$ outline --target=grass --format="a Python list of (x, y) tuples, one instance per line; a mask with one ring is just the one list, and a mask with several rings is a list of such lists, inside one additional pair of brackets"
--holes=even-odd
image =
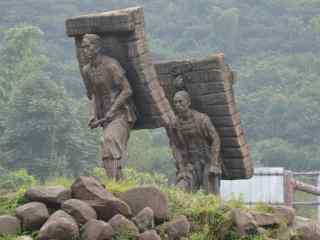
[(23, 204), (27, 202), (27, 200), (24, 196), (24, 194), (26, 190), (26, 188), (20, 188), (17, 192), (13, 193), (8, 193), (0, 197), (0, 215), (6, 215), (4, 214), (14, 215), (15, 211), (15, 210), (18, 206)]
[(208, 195), (203, 192), (199, 191), (195, 193), (186, 193), (174, 187), (162, 188), (162, 190), (168, 195), (171, 218), (178, 215), (185, 215), (191, 223), (191, 233), (188, 239), (195, 240), (240, 240), (241, 238), (234, 232), (231, 216), (231, 210), (235, 208), (240, 208), (245, 209), (247, 208), (241, 200), (235, 199), (225, 202), (220, 199), (220, 198), (213, 195)]
[(0, 234), (0, 240), (13, 240), (17, 239), (17, 236), (10, 235), (6, 235), (2, 236)]
[[(157, 184), (167, 195), (169, 200), (170, 218), (180, 215), (185, 215), (191, 223), (191, 234), (185, 239), (192, 240), (262, 240), (262, 236), (252, 236), (244, 238), (240, 238), (234, 230), (231, 217), (231, 210), (235, 208), (250, 209), (239, 199), (235, 199), (225, 202), (213, 195), (208, 195), (201, 191), (194, 193), (187, 193), (176, 188), (168, 186), (166, 179), (159, 175), (139, 173), (131, 169), (129, 169), (124, 172), (126, 180), (119, 182), (112, 181), (106, 177), (102, 169), (95, 169), (92, 174), (96, 177), (105, 185), (106, 189), (116, 195), (119, 193), (141, 184)], [(8, 193), (4, 196), (0, 197), (0, 214), (13, 214), (16, 207), (26, 202), (23, 196), (27, 186), (23, 185), (15, 192)], [(73, 180), (60, 177), (61, 178), (52, 179), (45, 182), (45, 186), (59, 186), (71, 187)], [(255, 207), (255, 211), (265, 212), (269, 212), (270, 208), (266, 205), (260, 204)], [(14, 240), (15, 236), (2, 236), (0, 240)]]

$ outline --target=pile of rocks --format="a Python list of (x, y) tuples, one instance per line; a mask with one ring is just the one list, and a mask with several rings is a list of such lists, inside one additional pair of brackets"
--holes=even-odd
[(78, 177), (69, 190), (63, 187), (33, 187), (26, 192), (25, 196), (30, 202), (17, 208), (15, 216), (4, 215), (0, 217), (0, 234), (15, 234), (22, 231), (35, 231), (39, 229), (38, 240), (69, 240), (73, 239), (94, 240), (128, 239), (151, 240), (159, 240), (161, 235), (162, 239), (174, 240), (180, 239), (188, 234), (190, 230), (190, 224), (185, 216), (178, 216), (168, 222), (168, 200), (165, 194), (160, 191), (156, 186), (142, 186), (131, 189), (116, 196), (106, 190), (104, 186), (94, 178), (90, 177)]
[[(16, 208), (15, 216), (4, 215), (0, 217), (0, 235), (14, 235), (21, 232), (39, 231), (37, 240), (71, 240), (75, 239), (88, 240), (172, 240), (188, 239), (191, 227), (194, 231), (197, 226), (191, 226), (186, 216), (178, 216), (169, 220), (168, 197), (156, 187), (148, 185), (133, 188), (116, 196), (107, 190), (104, 185), (92, 177), (78, 177), (69, 189), (62, 187), (33, 187), (26, 191), (25, 196), (29, 202)], [(231, 228), (235, 230), (241, 238), (259, 233), (265, 236), (264, 240), (320, 240), (320, 226), (309, 219), (298, 217), (291, 207), (278, 207), (270, 207), (269, 213), (255, 211), (251, 209), (225, 209), (225, 218), (231, 220), (225, 222), (219, 231), (226, 237)], [(32, 240), (29, 236), (17, 238), (21, 240)]]
[(254, 210), (249, 211), (241, 209), (232, 209), (231, 214), (232, 223), (239, 236), (243, 237), (254, 234), (263, 234), (269, 231), (270, 237), (265, 237), (264, 240), (274, 240), (278, 239), (285, 240), (320, 240), (320, 225), (317, 223), (309, 219), (300, 217), (295, 215), (295, 211), (293, 208), (282, 206), (277, 207), (270, 207), (270, 213), (265, 213), (253, 211)]

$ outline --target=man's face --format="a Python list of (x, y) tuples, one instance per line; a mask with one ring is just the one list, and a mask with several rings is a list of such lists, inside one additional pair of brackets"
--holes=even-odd
[(83, 51), (86, 57), (90, 59), (92, 59), (96, 56), (97, 48), (94, 44), (87, 39), (85, 39), (87, 38), (83, 39), (82, 44)]
[(175, 111), (176, 109), (177, 113), (181, 113), (186, 112), (189, 108), (190, 104), (188, 100), (184, 97), (180, 95), (176, 95), (174, 98), (174, 103)]

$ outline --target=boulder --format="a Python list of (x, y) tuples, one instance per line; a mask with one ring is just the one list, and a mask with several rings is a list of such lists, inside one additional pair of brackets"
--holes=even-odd
[[(272, 237), (279, 240), (298, 240), (297, 237), (297, 232), (290, 227), (285, 228), (284, 225), (282, 228), (282, 226), (275, 231), (271, 231), (271, 232), (273, 232)], [(270, 235), (270, 231), (268, 231), (267, 231), (265, 235)]]
[(297, 227), (307, 225), (310, 221), (310, 219), (308, 218), (303, 217), (299, 216), (295, 216), (293, 224), (293, 227)]
[(8, 215), (3, 215), (1, 216), (0, 217), (0, 235), (15, 235), (21, 231), (21, 225), (20, 220), (16, 217)]
[(154, 215), (153, 210), (149, 207), (147, 207), (142, 210), (132, 219), (133, 221), (139, 229), (141, 233), (149, 229), (155, 228), (154, 227)]
[(320, 238), (320, 225), (312, 220), (300, 217), (296, 217), (293, 224), (293, 227), (297, 234), (299, 240), (319, 240)]
[(257, 230), (257, 232), (261, 235), (266, 235), (268, 232), (268, 230), (262, 227), (258, 227)]
[(96, 219), (91, 219), (83, 226), (81, 238), (83, 240), (112, 240), (112, 237), (114, 233), (113, 229), (110, 224), (103, 221), (95, 220)]
[(72, 183), (71, 189), (72, 197), (78, 199), (82, 200), (95, 201), (95, 202), (102, 201), (114, 197), (112, 193), (108, 192), (103, 185), (94, 178), (92, 177), (86, 177), (82, 176), (78, 178), (77, 178), (73, 184)]
[(75, 220), (70, 215), (60, 209), (53, 214), (50, 217), (47, 221), (41, 228), (39, 232), (38, 239), (39, 240), (65, 240), (78, 239), (79, 237), (79, 228)]
[(258, 232), (258, 227), (256, 222), (252, 215), (244, 210), (240, 209), (233, 209), (231, 212), (232, 221), (238, 234), (243, 237), (243, 236), (255, 234)]
[(113, 217), (118, 214), (128, 217), (132, 217), (132, 212), (130, 208), (126, 203), (121, 200), (114, 197), (100, 202), (96, 202), (92, 201), (88, 202), (95, 210), (99, 219), (106, 221), (108, 221)]
[(117, 214), (111, 219), (110, 219), (109, 223), (112, 227), (114, 231), (115, 236), (117, 236), (120, 240), (122, 236), (124, 238), (125, 236), (130, 238), (137, 238), (139, 234), (139, 230), (138, 229), (133, 222), (129, 220), (125, 217), (119, 214)]
[(162, 236), (163, 234), (169, 240), (175, 240), (180, 239), (183, 237), (187, 237), (187, 236), (190, 231), (190, 224), (186, 217), (182, 215), (174, 218), (170, 221), (163, 224), (157, 227), (157, 228)]
[(41, 202), (53, 207), (59, 207), (63, 201), (65, 201), (71, 198), (71, 191), (62, 186), (48, 187), (44, 187), (40, 186), (38, 187), (33, 187), (27, 190), (25, 194), (25, 197), (31, 201), (34, 201)]
[(139, 240), (161, 240), (160, 236), (159, 236), (155, 230), (150, 230), (146, 231), (139, 235)]
[(274, 228), (279, 227), (280, 223), (280, 220), (276, 215), (268, 213), (252, 212), (249, 213), (253, 216), (253, 217), (258, 227), (269, 228)]
[(92, 219), (97, 219), (97, 215), (94, 209), (87, 203), (83, 201), (76, 199), (69, 199), (63, 203), (61, 209), (70, 215), (75, 219), (79, 226), (83, 225), (88, 221)]
[(32, 202), (25, 204), (16, 208), (16, 215), (20, 220), (22, 224), (22, 227), (23, 231), (28, 231), (39, 230), (41, 226), (45, 223), (49, 216), (49, 213), (47, 208), (45, 204), (44, 203), (36, 202)]
[(141, 186), (129, 190), (120, 194), (119, 193), (119, 198), (125, 202), (129, 205), (133, 213), (133, 215), (137, 215), (140, 211), (146, 207), (150, 207), (153, 210), (155, 219), (158, 222), (162, 222), (168, 218), (169, 211), (168, 208), (168, 200), (166, 195), (160, 191), (157, 187), (153, 186)]
[(278, 217), (280, 221), (286, 223), (288, 225), (292, 225), (295, 217), (296, 212), (295, 211), (292, 207), (282, 206), (278, 206), (276, 207), (272, 207), (272, 212), (273, 210), (274, 215)]
[(123, 215), (127, 217), (131, 217), (132, 212), (129, 206), (123, 201), (117, 198), (111, 193), (106, 190), (102, 184), (92, 177), (80, 177), (72, 184), (71, 189), (73, 198), (79, 199), (87, 202), (90, 206), (94, 208), (97, 214), (99, 219), (106, 221), (110, 220), (115, 215), (119, 214)]

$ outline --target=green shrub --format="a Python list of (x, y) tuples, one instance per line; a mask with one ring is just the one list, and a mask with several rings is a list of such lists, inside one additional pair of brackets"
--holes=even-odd
[(92, 174), (92, 175), (96, 177), (105, 185), (107, 190), (116, 194), (122, 192), (123, 192), (139, 185), (148, 184), (154, 184), (160, 187), (163, 186), (167, 186), (168, 182), (167, 178), (164, 175), (155, 173), (156, 174), (146, 173), (140, 172), (134, 169), (130, 168), (125, 168), (123, 171), (124, 179), (121, 181), (117, 182), (107, 177), (103, 168), (94, 168)]
[(125, 168), (123, 172), (124, 176), (125, 179), (131, 181), (135, 182), (135, 183), (140, 185), (143, 184), (154, 184), (160, 186), (167, 186), (168, 184), (168, 180), (165, 175), (157, 173), (141, 172), (134, 170), (136, 169), (130, 168)]
[(205, 228), (203, 231), (199, 232), (195, 232), (190, 235), (190, 240), (204, 240), (206, 239), (207, 231)]
[(133, 233), (125, 232), (121, 232), (119, 233), (115, 233), (115, 234), (112, 239), (115, 240), (136, 240), (137, 238), (138, 237), (132, 234)]
[[(171, 216), (171, 218), (177, 215), (185, 215), (191, 223), (192, 232), (190, 235), (190, 239), (194, 239), (219, 240), (224, 240), (226, 235), (231, 229), (230, 206), (224, 204), (220, 198), (213, 195), (208, 195), (201, 191), (194, 193), (187, 193), (176, 188), (172, 187), (170, 188), (163, 189), (167, 194), (169, 198), (169, 205)], [(235, 204), (235, 200), (234, 200), (229, 204)]]
[(254, 205), (253, 209), (259, 212), (266, 213), (271, 213), (273, 212), (273, 208), (269, 205), (265, 203), (258, 203)]
[(49, 186), (63, 186), (67, 188), (68, 188), (72, 185), (73, 181), (73, 180), (68, 178), (62, 177), (58, 177), (53, 179), (48, 179), (46, 180), (44, 185)]
[(4, 195), (0, 197), (0, 215), (5, 214), (14, 214), (15, 210), (18, 206), (23, 204), (27, 202), (27, 200), (24, 196), (25, 191), (26, 193), (27, 188), (23, 188), (22, 186), (17, 192)]
[(201, 191), (193, 193), (188, 193), (173, 187), (161, 188), (168, 195), (170, 212), (171, 214), (170, 219), (177, 215), (185, 215), (191, 223), (191, 233), (187, 239), (194, 240), (263, 240), (262, 236), (257, 235), (241, 238), (234, 229), (231, 216), (231, 210), (237, 208), (248, 209), (241, 199), (232, 199), (228, 201), (222, 201), (219, 197), (210, 194), (208, 195)]
[(9, 235), (0, 235), (0, 240), (13, 240), (17, 239), (17, 236)]
[(135, 181), (133, 181), (130, 179), (126, 179), (122, 181), (116, 181), (107, 177), (103, 168), (94, 168), (92, 174), (90, 174), (98, 178), (100, 182), (104, 184), (107, 190), (111, 192), (116, 194), (117, 193), (123, 192), (130, 189), (131, 188), (136, 186), (137, 185)]
[(33, 176), (29, 175), (25, 169), (21, 169), (21, 170), (11, 172), (7, 172), (7, 173), (0, 176), (0, 193), (13, 192), (14, 192), (21, 188), (26, 188), (36, 184), (36, 180)]

